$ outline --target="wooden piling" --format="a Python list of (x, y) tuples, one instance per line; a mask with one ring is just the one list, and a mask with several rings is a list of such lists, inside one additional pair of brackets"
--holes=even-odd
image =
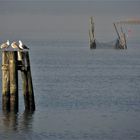
[(10, 83), (9, 68), (9, 57), (8, 59), (9, 55), (8, 51), (2, 51), (2, 107), (4, 111), (9, 111), (10, 109)]
[(90, 49), (96, 49), (96, 45), (95, 36), (94, 29), (95, 31), (94, 26), (93, 17), (90, 17), (90, 24), (89, 35), (89, 39)]
[(25, 110), (30, 110), (29, 96), (29, 89), (28, 91), (29, 87), (28, 89), (28, 84), (27, 71), (25, 70), (21, 72), (21, 74), (23, 82), (23, 93), (25, 108)]
[(35, 109), (35, 104), (34, 95), (33, 86), (32, 79), (31, 70), (30, 63), (29, 52), (25, 52), (26, 56), (25, 54), (26, 58), (27, 64), (27, 70), (28, 84), (29, 96), (29, 100), (30, 106), (29, 104), (30, 110), (30, 111), (34, 111)]
[(22, 59), (22, 63), (21, 74), (23, 82), (23, 93), (25, 106), (25, 110), (34, 111), (35, 109), (35, 104), (34, 95), (33, 86), (31, 73), (30, 62), (29, 56), (29, 52), (25, 51), (24, 51), (22, 52), (21, 53)]
[(29, 105), (29, 95), (28, 84), (27, 71), (25, 63), (25, 53), (23, 52), (18, 52), (20, 56), (21, 60), (19, 62), (21, 73), (22, 80), (23, 94), (24, 100), (25, 110), (30, 110)]
[(127, 49), (126, 38), (125, 33), (124, 33), (121, 25), (121, 32), (120, 34), (115, 23), (112, 25), (114, 25), (116, 33), (117, 33), (118, 39), (116, 41), (115, 48), (118, 49)]
[(33, 112), (35, 109), (35, 103), (33, 87), (31, 72), (30, 63), (29, 53), (28, 51), (20, 50), (10, 50), (8, 51), (2, 51), (2, 98), (3, 110), (8, 111), (14, 112), (18, 112), (18, 69), (19, 71), (20, 69), (23, 82), (23, 93), (25, 106), (25, 110), (28, 111)]
[(17, 61), (17, 51), (10, 51), (9, 54), (9, 61), (10, 77), (10, 111), (12, 111), (17, 112), (18, 110), (18, 76)]
[(125, 49), (127, 49), (127, 45), (126, 36), (124, 32), (124, 37), (125, 45)]
[(121, 37), (120, 41), (122, 46), (123, 46), (123, 49), (127, 49), (126, 37), (124, 31), (123, 33), (123, 29), (121, 25)]

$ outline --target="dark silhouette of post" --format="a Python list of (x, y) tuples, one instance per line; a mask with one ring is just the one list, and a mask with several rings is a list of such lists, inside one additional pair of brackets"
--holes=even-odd
[(21, 61), (22, 66), (21, 69), (21, 74), (23, 82), (23, 92), (25, 107), (26, 110), (34, 111), (35, 109), (35, 104), (34, 95), (33, 86), (31, 72), (30, 64), (29, 53), (28, 51), (22, 51), (21, 53), (20, 51)]
[(26, 56), (25, 54), (27, 62), (27, 71), (28, 83), (29, 97), (29, 101), (30, 105), (28, 106), (30, 106), (30, 110), (33, 111), (35, 110), (35, 104), (34, 95), (33, 86), (32, 79), (31, 70), (30, 63), (29, 52), (25, 52)]

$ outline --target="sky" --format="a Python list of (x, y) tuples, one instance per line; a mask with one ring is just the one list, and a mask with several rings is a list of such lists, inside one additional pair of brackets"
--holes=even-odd
[[(6, 1), (8, 0), (0, 0), (0, 17), (1, 21), (0, 28), (0, 32), (1, 40), (9, 38), (14, 39), (20, 38), (27, 39), (40, 39), (38, 40), (45, 39), (43, 40), (52, 39), (76, 39), (88, 41), (89, 17), (94, 15), (95, 21), (95, 30), (97, 38), (101, 40), (106, 41), (113, 40), (116, 36), (113, 26), (113, 22), (130, 18), (140, 18), (139, 14), (140, 12), (140, 1), (128, 0), (97, 0), (90, 0), (86, 1), (80, 0), (40, 0), (25, 0), (12, 0)], [(138, 30), (135, 34), (135, 27), (133, 26), (134, 33), (133, 38), (138, 35), (139, 27)], [(127, 27), (128, 29), (131, 27)]]
[(67, 2), (65, 1), (75, 2), (76, 1), (81, 2), (85, 1), (83, 2), (94, 1), (100, 2), (111, 1), (109, 2), (118, 1), (116, 2), (120, 1), (118, 2), (125, 1), (140, 1), (138, 0), (0, 0), (0, 2), (3, 1), (19, 1), (17, 2), (22, 1), (34, 1), (32, 2), (36, 1), (40, 2), (41, 1), (47, 1), (45, 2), (49, 1), (53, 2), (51, 1), (56, 1), (59, 2), (57, 1), (63, 2), (61, 1)]

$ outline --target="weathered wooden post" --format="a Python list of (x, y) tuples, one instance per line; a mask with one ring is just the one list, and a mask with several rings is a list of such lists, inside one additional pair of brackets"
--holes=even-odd
[(4, 111), (6, 111), (10, 110), (10, 83), (9, 68), (9, 55), (8, 51), (2, 51), (2, 107)]
[[(30, 64), (29, 53), (27, 50), (27, 48), (21, 48), (24, 46), (17, 47), (19, 46), (15, 46), (11, 49), (13, 50), (9, 49), (2, 51), (2, 98), (3, 110), (8, 111), (14, 112), (18, 112), (18, 69), (19, 71), (20, 69), (23, 82), (23, 93), (25, 106), (25, 110), (29, 111), (31, 112), (35, 110), (35, 104), (33, 86), (31, 72)], [(12, 44), (15, 45), (17, 44)], [(18, 48), (13, 48), (16, 47)]]
[(21, 74), (23, 86), (23, 94), (24, 100), (25, 110), (29, 110), (30, 109), (29, 106), (29, 95), (28, 84), (27, 69), (25, 63), (25, 53), (21, 51), (20, 52), (19, 51), (21, 60), (18, 62), (21, 62), (21, 67), (20, 71), (21, 69)]
[(21, 51), (20, 53), (21, 59), (22, 57), (21, 63), (22, 67), (21, 68), (21, 74), (23, 82), (23, 93), (25, 106), (25, 110), (34, 111), (35, 109), (35, 105), (34, 94), (32, 81), (31, 70), (30, 65), (29, 52), (27, 51)]
[(18, 54), (18, 65), (19, 69), (21, 72), (22, 82), (23, 94), (24, 100), (25, 110), (29, 110), (29, 100), (28, 96), (29, 94), (28, 88), (28, 84), (27, 80), (28, 82), (27, 78), (28, 80), (27, 76), (27, 72), (25, 64), (25, 56), (23, 51), (19, 51)]
[(9, 61), (10, 77), (10, 111), (14, 111), (17, 112), (18, 110), (18, 75), (17, 60), (17, 51), (9, 51)]
[(27, 71), (28, 83), (29, 97), (29, 101), (30, 105), (29, 106), (31, 111), (34, 111), (35, 109), (35, 104), (34, 95), (33, 86), (32, 79), (31, 70), (30, 63), (29, 52), (25, 52), (25, 55), (27, 63)]
[(94, 27), (93, 17), (90, 17), (90, 24), (89, 35), (89, 39), (90, 49), (96, 49), (95, 35), (94, 30), (95, 30)]
[(116, 42), (115, 47), (117, 49), (127, 49), (126, 38), (125, 34), (122, 29), (122, 26), (121, 29), (121, 33), (119, 34), (117, 27), (115, 23), (113, 23), (113, 24), (115, 28), (115, 30), (117, 34), (118, 38)]
[(124, 31), (123, 33), (122, 25), (121, 28), (121, 33), (120, 38), (121, 36), (120, 41), (120, 43), (123, 48), (123, 49), (127, 49), (126, 37)]

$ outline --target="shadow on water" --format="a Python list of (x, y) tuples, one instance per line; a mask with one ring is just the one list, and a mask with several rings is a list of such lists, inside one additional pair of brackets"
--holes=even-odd
[(29, 131), (32, 127), (32, 125), (30, 124), (32, 124), (34, 112), (24, 111), (23, 114), (13, 113), (15, 112), (9, 112), (3, 111), (3, 117), (2, 121), (3, 125), (2, 125), (5, 131), (18, 131), (16, 132), (23, 131)]

